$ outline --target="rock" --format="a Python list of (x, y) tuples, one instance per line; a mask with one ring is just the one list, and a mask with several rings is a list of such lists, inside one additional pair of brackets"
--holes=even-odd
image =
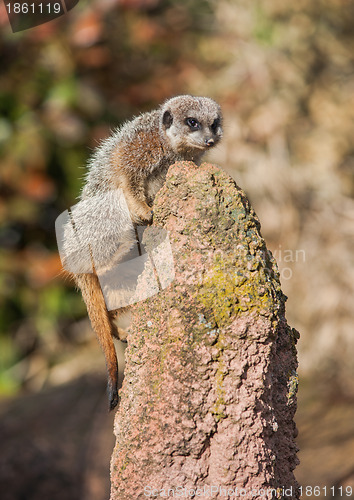
[(168, 231), (174, 259), (175, 280), (160, 293), (134, 306), (126, 356), (126, 367), (119, 408), (115, 420), (116, 444), (111, 463), (111, 500), (147, 498), (155, 490), (160, 493), (196, 490), (196, 497), (225, 498), (220, 488), (229, 489), (229, 497), (243, 489), (245, 498), (264, 498), (258, 490), (278, 487), (277, 498), (283, 495), (283, 488), (291, 489), (291, 498), (299, 498), (293, 471), (297, 464), (295, 437), (296, 430), (293, 418), (296, 408), (297, 375), (296, 342), (299, 334), (288, 326), (284, 315), (286, 298), (281, 290), (277, 265), (260, 234), (260, 224), (244, 193), (228, 175), (213, 165), (204, 163), (199, 167), (188, 161), (171, 166), (165, 184), (156, 197), (154, 208), (154, 225), (161, 226)]

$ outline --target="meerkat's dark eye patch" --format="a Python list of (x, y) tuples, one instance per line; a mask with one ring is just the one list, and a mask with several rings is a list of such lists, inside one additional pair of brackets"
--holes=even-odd
[(213, 122), (211, 126), (211, 129), (215, 134), (217, 130), (220, 125), (220, 119), (218, 118), (216, 118)]
[(198, 130), (202, 127), (201, 126), (199, 122), (196, 118), (191, 118), (191, 117), (186, 119), (186, 124), (193, 130)]
[(165, 111), (162, 118), (162, 122), (165, 127), (168, 128), (172, 125), (173, 119), (173, 117), (171, 112), (167, 110), (168, 111)]

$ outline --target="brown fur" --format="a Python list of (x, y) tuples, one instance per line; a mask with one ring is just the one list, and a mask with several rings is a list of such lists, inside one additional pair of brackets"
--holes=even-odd
[(113, 409), (118, 402), (117, 386), (118, 378), (118, 368), (115, 348), (113, 340), (113, 336), (117, 336), (108, 313), (100, 285), (96, 274), (83, 274), (75, 276), (75, 281), (81, 290), (83, 298), (86, 304), (92, 327), (94, 330), (103, 352), (105, 356), (107, 371), (109, 373), (108, 382), (108, 391), (110, 395), (110, 408)]

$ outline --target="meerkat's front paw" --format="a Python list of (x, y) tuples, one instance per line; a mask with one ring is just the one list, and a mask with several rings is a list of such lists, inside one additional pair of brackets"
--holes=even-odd
[(139, 224), (140, 223), (151, 223), (152, 221), (153, 215), (153, 211), (150, 206), (144, 203), (145, 204), (139, 206), (139, 207), (135, 206), (134, 208), (135, 209), (130, 211), (133, 221), (134, 222)]
[(140, 212), (139, 215), (140, 221), (146, 223), (150, 224), (152, 222), (153, 216), (153, 211), (150, 207), (146, 206), (148, 207), (144, 212)]

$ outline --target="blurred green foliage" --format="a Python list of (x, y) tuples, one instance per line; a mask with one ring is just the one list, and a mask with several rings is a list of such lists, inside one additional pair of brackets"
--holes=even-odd
[[(1, 159), (0, 180), (0, 393), (17, 389), (26, 379), (25, 361), (39, 355), (49, 358), (51, 364), (59, 354), (66, 328), (86, 314), (80, 295), (60, 277), (61, 268), (56, 246), (54, 224), (57, 216), (76, 202), (82, 183), (86, 161), (92, 149), (116, 126), (133, 114), (153, 107), (164, 98), (186, 89), (189, 68), (194, 62), (198, 41), (213, 30), (213, 3), (207, 0), (129, 1), (112, 1), (102, 6), (99, 1), (81, 2), (66, 16), (35, 28), (13, 34), (3, 15), (0, 39), (0, 155)], [(198, 63), (206, 71), (213, 69), (209, 61), (200, 59)]]

